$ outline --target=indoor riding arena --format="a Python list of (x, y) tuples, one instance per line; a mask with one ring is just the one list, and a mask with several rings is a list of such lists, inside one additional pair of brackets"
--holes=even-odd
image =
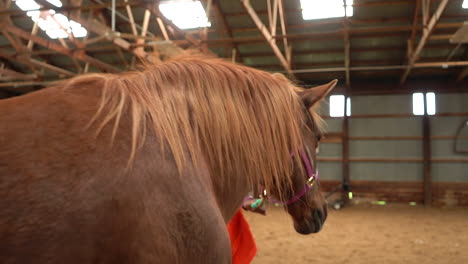
[[(468, 264), (468, 0), (68, 0), (0, 0), (0, 201), (0, 263), (231, 263), (341, 263)], [(87, 130), (102, 121), (93, 140), (103, 140), (102, 149), (87, 139)], [(281, 175), (291, 188), (288, 192), (281, 192)], [(186, 100), (194, 105), (172, 104), (172, 93), (175, 101)], [(255, 90), (242, 90), (234, 80), (246, 85)], [(151, 79), (135, 79), (153, 70)], [(266, 156), (276, 157), (284, 163), (269, 162)], [(289, 114), (301, 112), (295, 124)], [(293, 142), (298, 133), (302, 136), (296, 148)], [(110, 95), (115, 89), (122, 89), (116, 98)], [(282, 94), (272, 92), (283, 83)], [(164, 141), (151, 149), (147, 144)], [(279, 105), (259, 107), (271, 101)], [(132, 177), (144, 182), (133, 185)], [(203, 70), (194, 73), (199, 62)], [(54, 99), (57, 92), (66, 99)], [(151, 135), (160, 130), (164, 136)], [(301, 111), (293, 110), (301, 102)], [(285, 133), (291, 124), (298, 125)], [(115, 159), (115, 165), (105, 165)]]

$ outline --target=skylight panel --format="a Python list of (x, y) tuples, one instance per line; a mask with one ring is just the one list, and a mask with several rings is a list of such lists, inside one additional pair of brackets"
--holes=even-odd
[(59, 0), (45, 0), (48, 2), (57, 7), (62, 7), (62, 2)]
[[(38, 10), (42, 7), (38, 3), (33, 0), (16, 0), (15, 3), (21, 10), (26, 11), (27, 16), (31, 17), (33, 21), (38, 23), (38, 25), (49, 37), (53, 39), (62, 38), (68, 38), (71, 32), (75, 38), (84, 37), (87, 35), (87, 30), (80, 24), (72, 20), (69, 20), (65, 15), (58, 13), (51, 9), (49, 10)], [(59, 0), (48, 0), (46, 1), (58, 7), (62, 7), (62, 2)]]
[(40, 8), (40, 6), (33, 0), (18, 0), (15, 3), (21, 10), (25, 11), (36, 10)]
[(166, 18), (172, 21), (175, 25), (181, 29), (187, 29), (203, 27), (210, 27), (211, 23), (209, 22), (205, 11), (200, 1), (180, 0), (174, 1), (167, 1), (163, 2), (159, 5), (159, 9)]
[(346, 4), (343, 0), (300, 0), (302, 11), (303, 20), (320, 19), (338, 17), (345, 17), (345, 8), (346, 10), (346, 16), (349, 17), (353, 16), (353, 0), (345, 0)]

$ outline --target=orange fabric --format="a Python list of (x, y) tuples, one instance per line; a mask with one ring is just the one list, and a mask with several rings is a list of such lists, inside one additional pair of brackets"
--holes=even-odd
[(253, 259), (257, 251), (256, 245), (248, 223), (244, 217), (241, 209), (239, 209), (232, 219), (228, 222), (227, 227), (230, 236), (232, 252), (232, 264), (249, 264)]

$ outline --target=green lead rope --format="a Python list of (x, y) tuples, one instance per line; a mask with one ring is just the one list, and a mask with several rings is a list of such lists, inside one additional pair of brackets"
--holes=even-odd
[(255, 202), (251, 204), (251, 208), (254, 209), (255, 209), (263, 205), (264, 199), (262, 198), (258, 199), (257, 198)]

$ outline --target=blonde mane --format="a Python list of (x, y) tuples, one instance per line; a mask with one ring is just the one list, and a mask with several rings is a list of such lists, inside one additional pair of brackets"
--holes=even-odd
[(188, 157), (197, 165), (203, 157), (208, 165), (211, 173), (220, 177), (237, 177), (244, 174), (253, 186), (262, 183), (268, 191), (272, 190), (274, 183), (284, 182), (292, 172), (291, 151), (297, 151), (302, 144), (302, 126), (305, 116), (305, 112), (296, 92), (298, 88), (289, 82), (286, 78), (219, 59), (196, 56), (186, 56), (156, 65), (145, 65), (142, 71), (115, 75), (99, 74), (75, 78), (67, 86), (75, 86), (82, 81), (99, 80), (106, 84), (102, 88), (102, 101), (94, 120), (100, 120), (100, 129), (113, 122), (115, 136), (123, 115), (129, 115), (132, 120), (132, 148), (129, 160), (133, 160), (149, 128), (163, 141), (169, 148), (180, 171)]

